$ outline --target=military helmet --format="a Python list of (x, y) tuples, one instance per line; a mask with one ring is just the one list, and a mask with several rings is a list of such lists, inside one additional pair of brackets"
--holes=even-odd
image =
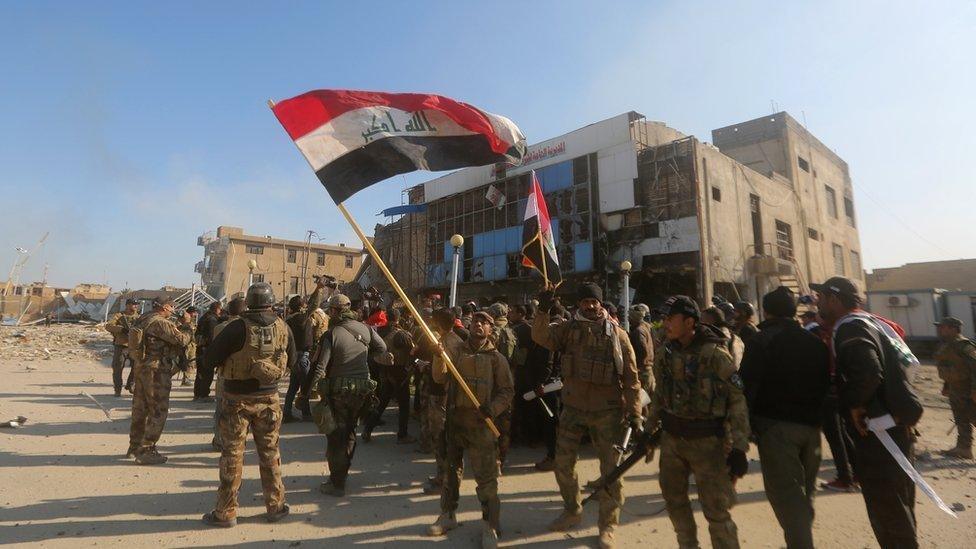
[(272, 307), (275, 301), (273, 290), (270, 284), (263, 282), (259, 282), (250, 286), (246, 293), (245, 300), (245, 304), (248, 310), (257, 309), (263, 309)]
[(498, 302), (494, 303), (487, 308), (486, 312), (495, 319), (497, 319), (508, 314), (510, 308), (504, 303)]
[(329, 298), (328, 303), (328, 307), (342, 310), (351, 309), (351, 300), (346, 295), (340, 294), (335, 294)]

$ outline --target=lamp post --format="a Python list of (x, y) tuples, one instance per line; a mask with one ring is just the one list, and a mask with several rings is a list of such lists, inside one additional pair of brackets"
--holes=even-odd
[(451, 286), (449, 303), (450, 307), (456, 306), (457, 289), (459, 262), (460, 250), (464, 243), (464, 239), (460, 234), (455, 234), (450, 238), (450, 242), (454, 249), (451, 279)]
[(248, 282), (248, 288), (253, 284), (254, 269), (258, 266), (256, 260), (252, 259), (251, 258), (248, 262), (249, 275)]
[(620, 267), (623, 278), (623, 303), (624, 309), (619, 317), (622, 319), (622, 326), (625, 331), (629, 332), (629, 319), (630, 297), (630, 273), (632, 268), (632, 264), (628, 259), (621, 262)]

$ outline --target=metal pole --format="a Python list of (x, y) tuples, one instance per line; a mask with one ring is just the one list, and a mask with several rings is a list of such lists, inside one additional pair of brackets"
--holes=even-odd
[(629, 320), (630, 298), (630, 283), (629, 285), (630, 272), (628, 269), (623, 272), (623, 299), (624, 309), (620, 315), (622, 322), (622, 326), (625, 331), (629, 332)]
[(450, 307), (456, 306), (458, 276), (459, 264), (460, 247), (454, 247), (452, 270), (451, 280), (450, 299), (449, 301)]

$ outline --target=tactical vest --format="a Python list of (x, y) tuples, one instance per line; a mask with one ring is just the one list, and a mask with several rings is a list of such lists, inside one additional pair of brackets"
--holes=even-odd
[[(496, 364), (495, 354), (488, 352), (473, 352), (466, 344), (461, 352), (459, 361), (455, 366), (462, 378), (477, 398), (479, 403), (486, 404), (490, 402), (494, 383), (493, 365)], [(454, 403), (455, 407), (473, 408), (473, 404), (463, 391), (454, 388)]]
[(728, 390), (726, 383), (722, 380), (713, 360), (719, 348), (718, 344), (710, 342), (702, 345), (698, 350), (691, 352), (675, 351), (665, 348), (659, 379), (664, 409), (673, 415), (689, 419), (709, 419), (724, 418), (727, 414)]
[(271, 325), (261, 326), (246, 318), (240, 318), (244, 322), (245, 340), (242, 348), (227, 358), (222, 369), (222, 377), (227, 380), (237, 380), (256, 379), (263, 385), (274, 383), (282, 378), (287, 368), (288, 329), (284, 321), (278, 318)]
[(613, 354), (613, 343), (611, 337), (604, 333), (604, 322), (585, 323), (574, 321), (567, 334), (567, 341), (560, 361), (562, 374), (564, 379), (574, 379), (598, 385), (619, 385)]
[(971, 381), (969, 368), (966, 362), (967, 355), (974, 356), (972, 348), (976, 348), (976, 343), (960, 336), (959, 339), (943, 343), (937, 350), (934, 356), (940, 378), (948, 384), (951, 389), (958, 387), (967, 392), (970, 391)]

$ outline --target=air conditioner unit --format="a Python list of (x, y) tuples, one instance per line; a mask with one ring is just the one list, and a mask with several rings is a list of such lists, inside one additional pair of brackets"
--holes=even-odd
[(911, 305), (909, 299), (907, 295), (889, 295), (887, 302), (889, 307), (908, 307)]

